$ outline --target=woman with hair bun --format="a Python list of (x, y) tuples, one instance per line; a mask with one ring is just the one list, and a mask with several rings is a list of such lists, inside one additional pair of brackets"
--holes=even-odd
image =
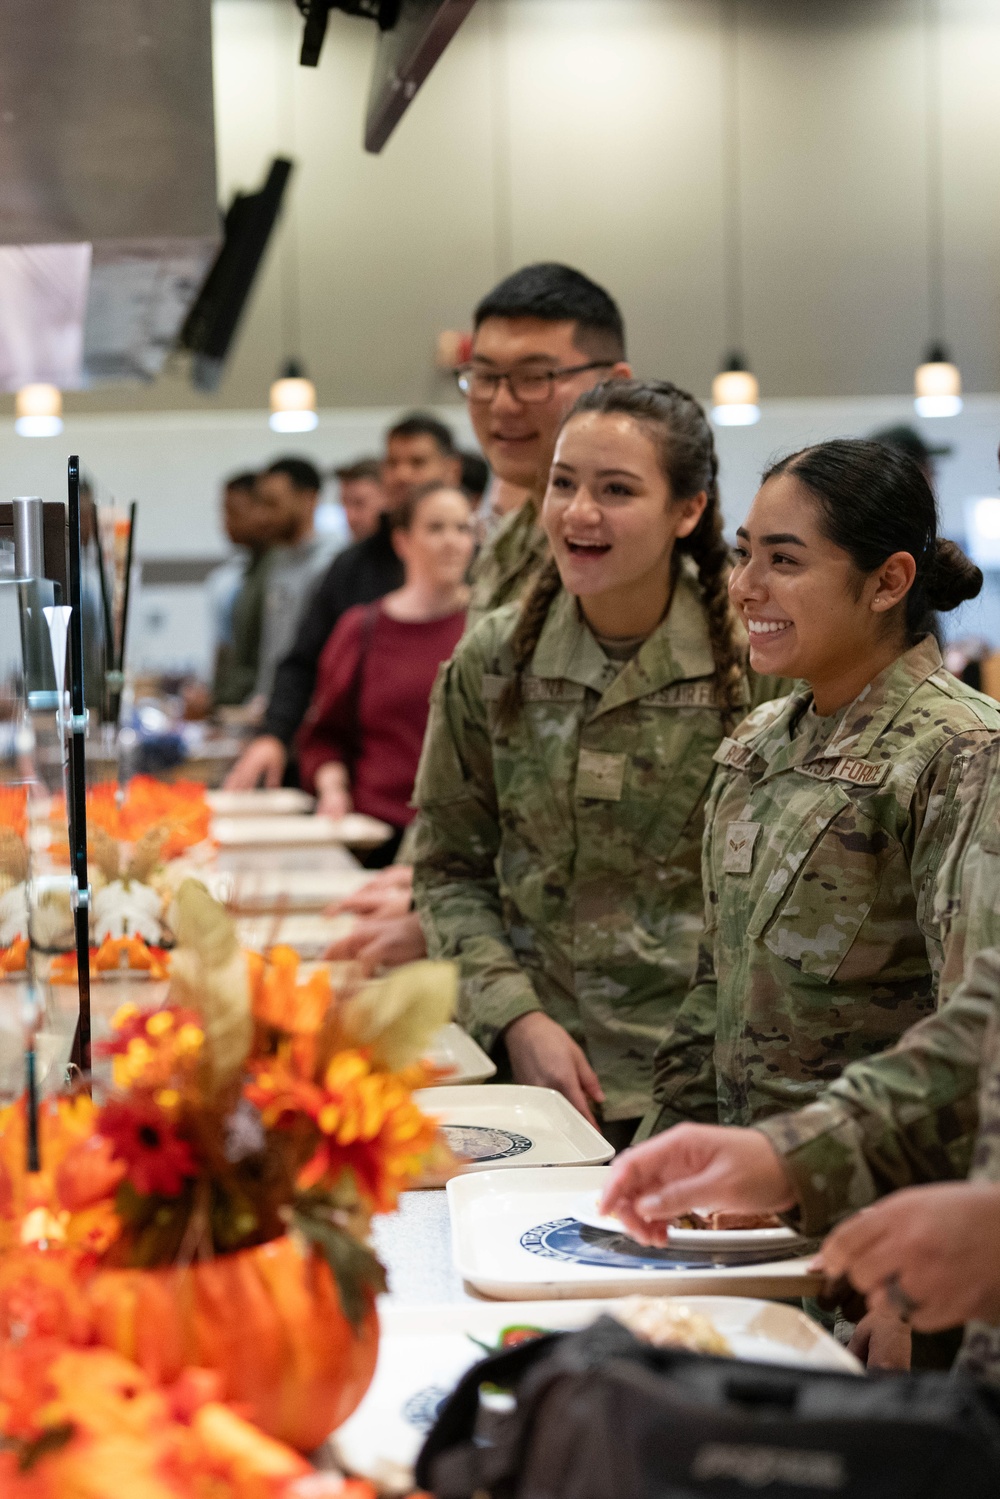
[(457, 959), (461, 974), (461, 1019), (483, 1046), (502, 1055), (516, 1081), (557, 1088), (616, 1143), (628, 1140), (651, 1101), (653, 1051), (690, 982), (702, 914), (699, 860), (704, 807), (717, 745), (748, 708), (744, 638), (726, 596), (731, 554), (723, 538), (713, 434), (696, 399), (666, 382), (613, 381), (581, 396), (561, 428), (542, 511), (553, 557), (522, 604), (495, 610), (467, 635), (438, 680), (416, 789), (415, 896), (431, 954)]
[(943, 669), (934, 617), (979, 594), (983, 576), (954, 543), (938, 537), (935, 501), (925, 475), (909, 455), (870, 441), (831, 441), (797, 452), (769, 469), (739, 535), (729, 594), (749, 633), (752, 669), (804, 680), (803, 690), (757, 709), (720, 745), (702, 855), (707, 917), (695, 983), (658, 1051), (654, 1107), (643, 1134), (689, 1119), (746, 1125), (807, 1104), (849, 1064), (884, 1050), (937, 1006), (942, 947), (932, 907), (934, 877), (952, 831), (956, 792), (965, 758), (1000, 729), (997, 703), (966, 686)]

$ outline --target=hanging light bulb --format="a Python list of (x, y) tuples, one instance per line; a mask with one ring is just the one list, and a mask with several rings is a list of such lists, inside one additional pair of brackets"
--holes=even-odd
[(307, 379), (301, 366), (291, 360), (284, 367), (280, 378), (271, 385), (269, 426), (274, 431), (282, 433), (296, 433), (314, 430), (318, 424), (315, 387), (311, 380)]
[(55, 386), (45, 383), (34, 383), (22, 387), (15, 395), (15, 430), (17, 434), (26, 437), (48, 437), (57, 435), (63, 431), (61, 391)]
[(719, 374), (714, 379), (712, 387), (712, 419), (718, 426), (751, 426), (760, 420), (759, 387), (757, 379), (746, 367), (746, 360), (737, 354), (733, 354)]
[(934, 345), (928, 351), (925, 361), (915, 371), (915, 409), (918, 415), (925, 418), (942, 417), (951, 417), (960, 413), (963, 407), (961, 395), (961, 376), (958, 367), (950, 360), (946, 351), (942, 345)]

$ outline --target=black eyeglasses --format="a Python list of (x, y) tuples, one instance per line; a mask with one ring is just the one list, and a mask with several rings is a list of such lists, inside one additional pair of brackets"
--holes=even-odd
[(575, 366), (543, 371), (496, 372), (484, 370), (470, 364), (461, 366), (454, 371), (459, 390), (470, 402), (489, 403), (494, 399), (502, 383), (506, 383), (513, 399), (524, 404), (541, 404), (551, 399), (556, 381), (585, 371), (612, 368), (615, 361), (596, 361)]

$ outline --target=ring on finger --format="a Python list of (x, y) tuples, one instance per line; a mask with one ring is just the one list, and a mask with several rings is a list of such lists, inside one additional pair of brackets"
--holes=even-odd
[(898, 1274), (894, 1273), (887, 1278), (883, 1288), (888, 1300), (904, 1322), (908, 1322), (910, 1318), (919, 1308), (919, 1303), (912, 1298), (901, 1286)]

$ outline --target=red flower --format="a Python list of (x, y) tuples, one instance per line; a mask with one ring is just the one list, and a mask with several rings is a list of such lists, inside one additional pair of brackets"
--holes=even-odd
[(183, 1189), (185, 1179), (197, 1176), (198, 1167), (190, 1145), (175, 1132), (168, 1117), (149, 1100), (111, 1101), (101, 1110), (98, 1126), (100, 1133), (111, 1141), (114, 1155), (126, 1164), (128, 1180), (141, 1195), (178, 1196)]

